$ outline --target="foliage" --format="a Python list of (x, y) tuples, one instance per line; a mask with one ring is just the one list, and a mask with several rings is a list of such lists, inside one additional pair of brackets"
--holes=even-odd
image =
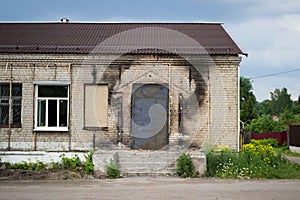
[(85, 157), (86, 158), (86, 162), (81, 162), (80, 158), (76, 155), (75, 155), (71, 158), (65, 157), (65, 155), (64, 154), (60, 156), (61, 160), (61, 162), (53, 162), (53, 160), (50, 164), (46, 164), (40, 161), (34, 162), (27, 162), (23, 161), (22, 163), (18, 163), (12, 164), (7, 162), (2, 164), (0, 159), (0, 165), (5, 164), (7, 169), (13, 169), (30, 170), (34, 170), (55, 169), (59, 169), (61, 168), (73, 170), (79, 170), (77, 169), (84, 170), (85, 175), (86, 174), (93, 174), (94, 172), (94, 167), (92, 158), (93, 154), (93, 152), (89, 152)]
[(299, 123), (300, 121), (300, 106), (298, 105), (293, 105), (290, 109), (286, 109), (280, 116), (280, 123), (286, 125), (292, 123)]
[[(252, 118), (248, 109), (252, 106), (252, 101), (246, 101), (245, 94), (251, 94), (252, 90), (251, 84), (249, 80), (241, 77), (241, 84), (240, 93), (241, 99), (240, 118), (245, 124), (245, 130), (251, 132), (279, 132), (288, 129), (288, 124), (300, 124), (300, 94), (298, 100), (294, 102), (291, 100), (291, 96), (286, 88), (278, 89), (278, 88), (271, 92), (271, 100), (265, 100), (261, 102), (256, 102), (255, 106), (254, 113), (256, 112), (258, 116), (252, 115)], [(279, 116), (275, 122), (271, 119), (275, 115)]]
[(107, 178), (113, 179), (118, 178), (120, 178), (121, 177), (119, 168), (118, 167), (113, 160), (110, 160), (109, 164), (107, 165), (106, 166), (106, 171), (107, 175), (106, 173)]
[(94, 152), (90, 152), (84, 157), (86, 158), (86, 162), (84, 163), (85, 173), (88, 174), (93, 174), (94, 172), (93, 156)]
[(259, 103), (257, 103), (257, 108), (256, 108), (258, 111), (258, 115), (261, 116), (265, 114), (266, 115), (272, 115), (273, 111), (272, 113), (271, 102), (270, 100), (265, 100)]
[(230, 162), (234, 160), (237, 160), (237, 154), (227, 149), (223, 151), (218, 151), (214, 150), (210, 152), (206, 155), (207, 163), (207, 170), (205, 174), (206, 176), (210, 176), (214, 177), (218, 175), (215, 173), (217, 173), (219, 169), (219, 167), (225, 163)]
[(284, 130), (285, 130), (285, 128), (280, 126), (278, 121), (273, 121), (272, 116), (270, 115), (264, 115), (261, 117), (256, 119), (252, 119), (250, 123), (245, 126), (245, 130), (254, 133), (271, 132), (280, 132)]
[(27, 162), (23, 161), (22, 163), (15, 163), (13, 164), (9, 163), (5, 163), (7, 169), (13, 169), (30, 170), (41, 170), (46, 169), (47, 165), (41, 162), (42, 161), (32, 162)]
[(274, 92), (271, 92), (271, 100), (270, 105), (273, 113), (271, 114), (276, 114), (278, 115), (284, 112), (284, 110), (291, 108), (292, 104), (291, 95), (290, 93), (289, 95), (286, 88), (282, 88), (281, 90), (277, 88), (277, 89), (274, 90)]
[(240, 119), (244, 122), (246, 123), (253, 119), (257, 117), (257, 114), (255, 109), (256, 99), (252, 91), (253, 89), (250, 80), (246, 78), (242, 77), (240, 77)]
[(228, 151), (229, 150), (218, 152), (214, 151), (210, 152), (207, 156), (207, 170), (206, 175), (209, 176), (225, 178), (291, 178), (300, 178), (300, 165), (291, 162), (281, 156), (281, 154), (278, 154), (271, 145), (267, 145), (257, 144), (250, 143), (243, 146), (242, 151), (238, 152)]
[(300, 153), (291, 151), (289, 148), (289, 146), (285, 144), (286, 145), (284, 145), (281, 147), (275, 149), (276, 151), (277, 152), (282, 155), (287, 156), (296, 157), (300, 157)]
[(252, 144), (256, 145), (254, 146), (265, 145), (265, 146), (270, 145), (272, 147), (276, 148), (279, 147), (279, 143), (277, 139), (271, 138), (267, 138), (269, 139), (256, 140), (252, 139), (251, 141), (251, 145)]
[(185, 154), (184, 152), (177, 160), (177, 167), (176, 172), (178, 176), (186, 178), (189, 177), (196, 177), (197, 175), (196, 171), (195, 173), (195, 168), (191, 158), (189, 154)]
[(264, 132), (280, 132), (288, 129), (288, 124), (299, 124), (300, 122), (300, 105), (294, 104), (291, 108), (287, 109), (280, 115), (279, 114), (279, 119), (280, 120), (276, 121), (273, 120), (271, 115), (267, 115), (263, 114), (262, 116), (256, 119), (252, 119), (249, 124), (246, 124), (245, 129), (246, 131), (259, 133)]
[(75, 154), (72, 158), (65, 157), (64, 153), (63, 155), (60, 156), (61, 160), (61, 166), (64, 168), (68, 168), (75, 169), (77, 167), (81, 167), (82, 165), (82, 164), (79, 157), (77, 157), (79, 156)]

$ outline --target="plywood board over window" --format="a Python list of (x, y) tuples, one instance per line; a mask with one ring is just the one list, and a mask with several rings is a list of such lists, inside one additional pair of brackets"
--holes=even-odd
[(84, 126), (86, 128), (100, 128), (107, 127), (108, 121), (108, 85), (85, 85), (85, 101)]

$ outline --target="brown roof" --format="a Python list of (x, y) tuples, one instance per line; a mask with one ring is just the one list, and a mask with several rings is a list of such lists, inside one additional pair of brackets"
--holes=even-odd
[(242, 54), (247, 55), (237, 45), (232, 39), (223, 27), (221, 23), (0, 23), (0, 53), (89, 53), (93, 51), (101, 53), (124, 53), (129, 51), (132, 53), (166, 53), (170, 51), (185, 54), (194, 54), (203, 53), (203, 49), (199, 50), (202, 46), (207, 53), (217, 55), (221, 54), (234, 55)]

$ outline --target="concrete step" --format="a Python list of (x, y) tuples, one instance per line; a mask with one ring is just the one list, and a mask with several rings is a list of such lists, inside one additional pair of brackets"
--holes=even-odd
[[(147, 176), (151, 175), (155, 176), (166, 175), (172, 175), (176, 174), (177, 160), (182, 153), (183, 152), (177, 151), (148, 151), (126, 150), (101, 150), (95, 152), (93, 158), (94, 163), (95, 167), (95, 171), (99, 172), (102, 175), (106, 173), (105, 167), (109, 162), (109, 160), (114, 160), (118, 167), (121, 173), (126, 176), (140, 176), (144, 175)], [(206, 160), (204, 154), (198, 151), (190, 155), (197, 165), (196, 169), (202, 170), (206, 168)]]
[(147, 152), (139, 151), (132, 151), (130, 152), (122, 152), (118, 153), (118, 160), (117, 165), (118, 165), (121, 172), (131, 174), (136, 174), (134, 173), (143, 174), (149, 174), (153, 173), (160, 174), (174, 174), (176, 171), (176, 161), (178, 157), (179, 157), (181, 153), (180, 152), (158, 151), (145, 151)]

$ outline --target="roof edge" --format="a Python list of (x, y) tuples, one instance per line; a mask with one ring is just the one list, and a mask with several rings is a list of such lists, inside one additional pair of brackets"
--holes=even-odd
[(187, 22), (183, 21), (98, 21), (70, 21), (66, 23), (67, 22), (53, 21), (0, 21), (0, 24), (209, 24), (222, 25), (225, 23), (221, 22), (204, 22), (190, 21), (192, 22), (186, 21)]

